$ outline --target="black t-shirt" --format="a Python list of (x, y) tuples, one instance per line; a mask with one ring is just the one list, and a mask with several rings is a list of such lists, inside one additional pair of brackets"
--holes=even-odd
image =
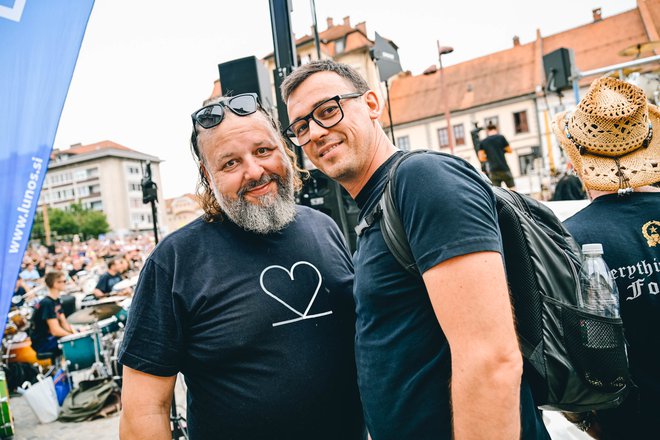
[(506, 161), (504, 148), (509, 145), (508, 142), (504, 136), (500, 134), (495, 134), (490, 136), (489, 136), (480, 142), (479, 146), (479, 150), (484, 150), (486, 153), (489, 170), (489, 172), (496, 171), (511, 171)]
[[(377, 221), (360, 237), (355, 257), (356, 345), (356, 358), (359, 385), (368, 429), (374, 439), (382, 440), (419, 439), (452, 439), (450, 396), (451, 359), (449, 345), (435, 314), (423, 281), (405, 271), (388, 250)], [(493, 194), (490, 187), (474, 168), (465, 162), (446, 156), (425, 154), (409, 158), (398, 168), (394, 197), (415, 260), (422, 273), (444, 261), (457, 256), (484, 251), (502, 252)], [(540, 417), (534, 407), (529, 388), (525, 384), (521, 392), (522, 439), (548, 438)], [(378, 169), (357, 197), (361, 219), (375, 206), (386, 180), (394, 156)], [(474, 268), (475, 276), (479, 276), (479, 268)]]
[[(618, 287), (621, 315), (624, 325), (632, 379), (639, 388), (640, 404), (624, 406), (621, 410), (608, 411), (606, 419), (615, 420), (631, 434), (626, 438), (652, 438), (645, 435), (651, 432), (658, 433), (657, 420), (660, 410), (660, 331), (660, 193), (633, 193), (625, 196), (612, 194), (599, 197), (582, 210), (564, 222), (566, 227), (580, 244), (600, 242), (603, 246), (603, 256)], [(641, 411), (641, 417), (632, 414), (637, 406)], [(632, 429), (639, 430), (639, 436), (632, 433)]]
[(574, 175), (566, 174), (558, 182), (555, 188), (555, 191), (552, 198), (553, 201), (574, 200), (583, 200), (587, 198), (586, 192), (580, 179)]
[(57, 319), (62, 313), (62, 306), (59, 298), (55, 300), (48, 296), (45, 296), (34, 308), (35, 310), (32, 318), (33, 320), (33, 329), (30, 336), (33, 346), (40, 346), (51, 334), (47, 322), (48, 319)]
[(353, 268), (342, 236), (330, 217), (308, 208), (298, 207), (296, 220), (278, 233), (263, 235), (247, 232), (229, 221), (206, 223), (199, 219), (167, 236), (149, 257), (140, 275), (131, 307), (120, 356), (123, 365), (157, 376), (170, 376), (182, 371), (188, 387), (188, 424), (191, 439), (364, 439), (365, 433), (356, 379), (354, 352), (355, 315), (352, 294)]
[(113, 286), (122, 280), (121, 276), (118, 274), (112, 275), (107, 272), (100, 276), (95, 288), (106, 294), (112, 293)]

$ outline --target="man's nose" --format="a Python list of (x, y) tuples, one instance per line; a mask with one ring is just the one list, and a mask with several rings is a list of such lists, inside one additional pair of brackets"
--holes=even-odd
[(245, 163), (245, 176), (246, 180), (259, 180), (262, 176), (264, 172), (263, 166), (254, 158), (249, 158)]
[(312, 119), (311, 118), (308, 124), (309, 129), (310, 141), (314, 142), (314, 143), (327, 134), (328, 130), (319, 124), (319, 123)]

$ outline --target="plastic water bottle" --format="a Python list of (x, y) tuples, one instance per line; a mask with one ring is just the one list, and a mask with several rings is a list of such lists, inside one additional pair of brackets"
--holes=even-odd
[(580, 273), (581, 289), (581, 307), (587, 311), (608, 318), (620, 318), (619, 305), (619, 296), (617, 286), (609, 271), (609, 269), (602, 257), (603, 253), (602, 244), (598, 243), (592, 244), (583, 244), (582, 249), (584, 258)]

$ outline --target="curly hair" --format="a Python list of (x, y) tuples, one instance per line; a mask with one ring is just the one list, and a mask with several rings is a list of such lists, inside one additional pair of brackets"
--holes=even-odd
[[(193, 127), (191, 138), (191, 149), (193, 157), (197, 164), (199, 172), (199, 178), (196, 189), (196, 195), (199, 205), (204, 210), (203, 220), (207, 222), (212, 222), (222, 220), (222, 210), (218, 202), (215, 197), (212, 187), (204, 172), (204, 158), (200, 151), (200, 137), (197, 132), (198, 128)], [(299, 191), (302, 187), (302, 178), (306, 178), (309, 174), (308, 171), (299, 167), (297, 162), (295, 153), (287, 144), (285, 139), (281, 133), (278, 122), (264, 109), (258, 105), (258, 112), (266, 119), (280, 143), (280, 147), (292, 164), (294, 185), (294, 190)], [(221, 96), (217, 101), (227, 98)]]

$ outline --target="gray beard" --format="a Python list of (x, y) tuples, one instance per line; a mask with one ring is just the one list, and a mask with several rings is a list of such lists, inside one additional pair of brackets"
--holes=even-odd
[[(293, 172), (292, 168), (288, 167), (284, 179), (275, 174), (265, 175), (258, 181), (250, 182), (240, 189), (236, 199), (230, 199), (222, 195), (217, 189), (215, 182), (211, 182), (214, 195), (222, 210), (229, 219), (243, 229), (261, 234), (267, 234), (279, 231), (293, 221), (296, 213), (294, 194)], [(243, 198), (246, 191), (255, 187), (270, 182), (271, 180), (275, 181), (278, 191), (274, 194), (266, 194), (258, 198), (260, 204), (254, 204)]]

